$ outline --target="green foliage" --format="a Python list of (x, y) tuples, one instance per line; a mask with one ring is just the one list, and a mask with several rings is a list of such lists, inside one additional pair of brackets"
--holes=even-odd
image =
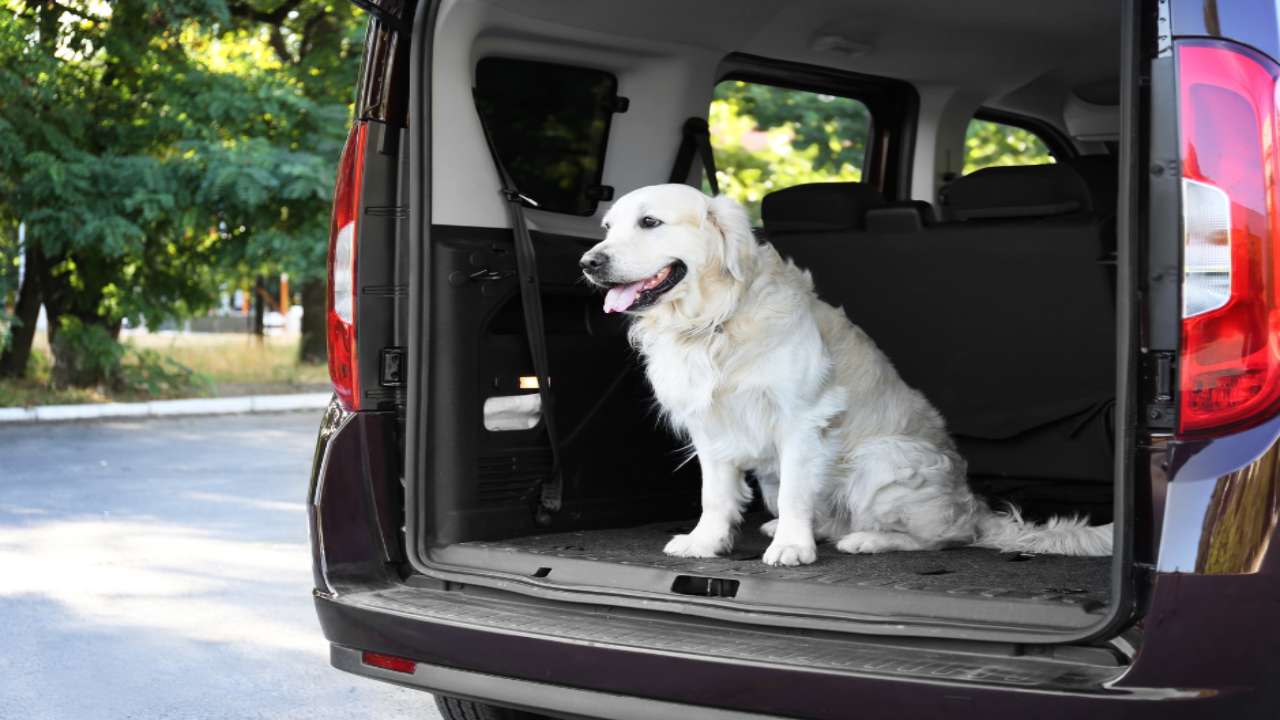
[(862, 175), (870, 129), (870, 116), (866, 106), (856, 100), (738, 81), (726, 81), (717, 85), (708, 120), (715, 149), (718, 181), (722, 192), (742, 202), (755, 222), (759, 222), (759, 204), (764, 195), (774, 190), (802, 183), (836, 181), (858, 181)]
[(155, 350), (126, 346), (126, 358), (121, 364), (113, 386), (116, 391), (142, 394), (148, 397), (171, 397), (212, 394), (213, 384), (210, 379), (173, 359)]
[[(208, 395), (213, 388), (210, 380), (170, 357), (155, 350), (120, 344), (100, 325), (83, 323), (78, 318), (67, 316), (61, 319), (59, 331), (54, 340), (55, 362), (48, 372), (51, 385), (56, 388), (98, 386), (115, 393), (136, 394), (148, 397), (169, 397), (185, 395)], [(38, 364), (46, 361), (41, 353), (33, 353), (31, 362)], [(43, 375), (45, 368), (33, 367), (32, 372)]]
[(52, 364), (48, 355), (42, 352), (32, 352), (28, 357), (27, 366), (27, 377), (32, 378), (42, 379), (47, 382), (52, 370)]
[[(115, 2), (3, 0), (0, 6), (0, 300), (10, 297), (17, 284), (17, 222), (48, 260), (43, 299), (57, 328), (68, 314), (113, 336), (122, 320), (153, 323), (198, 312), (215, 302), (219, 288), (257, 275), (284, 271), (301, 281), (321, 277), (335, 164), (349, 124), (352, 89), (360, 53), (361, 20), (349, 3), (320, 0), (179, 0), (119, 0)], [(0, 336), (8, 335), (7, 319), (0, 316)], [(72, 348), (87, 335), (54, 347)]]
[(975, 119), (968, 124), (965, 142), (965, 162), (963, 174), (968, 174), (984, 167), (1045, 164), (1055, 162), (1048, 148), (1038, 136), (1028, 130), (1004, 124)]
[(104, 327), (96, 324), (86, 324), (72, 316), (62, 317), (53, 348), (57, 358), (52, 369), (51, 380), (55, 387), (75, 386), (80, 387), (92, 386), (104, 380), (109, 382), (118, 376), (124, 355), (124, 347), (117, 342)]

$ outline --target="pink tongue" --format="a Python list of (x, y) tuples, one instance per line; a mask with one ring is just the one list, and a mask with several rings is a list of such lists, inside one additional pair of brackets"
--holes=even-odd
[(604, 310), (606, 314), (625, 311), (635, 302), (646, 280), (642, 280), (630, 284), (612, 287), (608, 290), (604, 304)]

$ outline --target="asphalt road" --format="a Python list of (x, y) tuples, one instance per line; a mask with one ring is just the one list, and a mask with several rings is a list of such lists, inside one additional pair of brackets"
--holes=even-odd
[(439, 718), (429, 695), (351, 676), (328, 667), (328, 650), (313, 612), (304, 497), (319, 414), (301, 413), (0, 427), (0, 717), (31, 720), (290, 719)]

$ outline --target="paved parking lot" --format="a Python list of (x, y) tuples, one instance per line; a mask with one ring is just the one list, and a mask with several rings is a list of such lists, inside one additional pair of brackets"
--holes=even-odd
[(386, 719), (438, 717), (431, 696), (354, 677), (329, 668), (325, 643), (313, 613), (304, 496), (319, 414), (305, 413), (0, 427), (0, 718), (46, 720), (305, 718)]

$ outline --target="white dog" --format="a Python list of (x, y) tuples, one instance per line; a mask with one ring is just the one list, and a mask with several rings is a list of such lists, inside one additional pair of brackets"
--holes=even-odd
[(670, 184), (641, 188), (617, 200), (603, 219), (607, 237), (583, 256), (581, 265), (589, 281), (608, 289), (604, 311), (632, 314), (630, 338), (645, 360), (647, 374), (667, 421), (691, 441), (702, 470), (702, 515), (691, 533), (675, 536), (664, 549), (668, 555), (709, 558), (729, 551), (751, 492), (743, 473), (753, 471), (773, 519), (761, 529), (774, 537), (762, 559), (769, 565), (803, 565), (816, 560), (816, 540), (835, 539), (838, 550), (854, 553), (934, 549), (967, 543), (1004, 550), (1083, 555), (1109, 555), (1112, 530), (1077, 519), (1054, 519), (1042, 526), (1023, 522), (1016, 511), (996, 514), (970, 492), (965, 479), (965, 466), (946, 430), (943, 418), (921, 393), (907, 386), (872, 340), (839, 310), (817, 299), (809, 274), (782, 258), (771, 245), (756, 242), (744, 210), (728, 197), (710, 198), (689, 186)]

